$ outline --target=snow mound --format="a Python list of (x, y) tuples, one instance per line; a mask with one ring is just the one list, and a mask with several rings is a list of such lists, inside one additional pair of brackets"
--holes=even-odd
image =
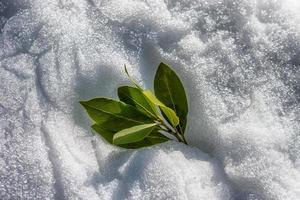
[[(239, 0), (218, 1), (214, 0), (32, 0), (1, 0), (0, 6), (0, 199), (237, 199), (258, 199), (295, 200), (300, 199), (300, 28), (300, 2), (296, 0), (265, 0), (261, 1)], [(139, 150), (124, 150), (108, 145), (97, 136), (93, 136), (89, 127), (90, 121), (77, 101), (98, 96), (116, 97), (116, 87), (129, 83), (123, 71), (123, 65), (127, 64), (130, 72), (142, 85), (151, 88), (156, 66), (162, 61), (171, 64), (182, 78), (189, 97), (189, 122), (187, 132), (187, 139), (192, 148), (173, 142)]]
[(229, 188), (219, 164), (207, 155), (194, 148), (190, 148), (174, 142), (171, 142), (164, 145), (137, 151), (127, 152), (113, 153), (106, 157), (105, 161), (100, 163), (100, 174), (91, 180), (91, 184), (96, 184), (101, 199), (128, 199), (200, 199), (204, 198), (213, 199), (230, 199), (230, 188)]

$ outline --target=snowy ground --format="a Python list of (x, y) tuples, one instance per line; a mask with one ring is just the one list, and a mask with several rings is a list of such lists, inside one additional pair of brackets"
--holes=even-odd
[[(293, 0), (247, 0), (52, 0), (0, 0), (0, 194), (0, 199), (98, 199), (102, 200), (143, 199), (184, 199), (197, 200), (202, 199), (263, 200), (300, 200), (300, 13), (300, 0)], [(190, 111), (187, 138), (192, 147), (171, 142), (151, 148), (134, 151), (126, 151), (109, 146), (98, 137), (93, 137), (89, 128), (90, 122), (77, 101), (98, 96), (116, 97), (116, 86), (129, 83), (123, 71), (123, 64), (127, 64), (131, 74), (145, 86), (150, 88), (157, 65), (161, 60), (171, 64), (182, 78), (188, 94)]]

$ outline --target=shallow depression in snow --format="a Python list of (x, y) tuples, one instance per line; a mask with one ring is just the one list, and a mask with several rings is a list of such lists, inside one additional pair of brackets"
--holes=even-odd
[[(0, 199), (178, 199), (262, 199), (300, 199), (300, 36), (299, 16), (300, 2), (296, 0), (265, 0), (261, 1), (239, 0), (140, 0), (1, 0), (0, 5), (0, 194)], [(107, 145), (100, 137), (92, 135), (89, 127), (90, 121), (77, 101), (98, 96), (116, 97), (116, 86), (129, 83), (123, 71), (123, 64), (127, 64), (130, 72), (143, 86), (151, 88), (156, 66), (162, 61), (171, 64), (182, 78), (189, 97), (189, 116), (187, 139), (192, 147), (172, 142), (139, 150), (124, 150)]]

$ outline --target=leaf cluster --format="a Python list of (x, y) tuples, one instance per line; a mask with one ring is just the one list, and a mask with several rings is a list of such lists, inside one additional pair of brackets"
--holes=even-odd
[(162, 143), (175, 138), (180, 142), (187, 144), (184, 135), (187, 123), (188, 105), (184, 88), (180, 79), (174, 71), (169, 66), (164, 63), (159, 64), (154, 80), (154, 94), (149, 90), (145, 90), (136, 83), (129, 74), (125, 65), (125, 71), (134, 86), (122, 86), (118, 88), (118, 93), (119, 101), (106, 98), (96, 98), (86, 101), (80, 101), (80, 103), (85, 109), (93, 122), (92, 129), (103, 137), (108, 143), (125, 148), (132, 149), (144, 147)]

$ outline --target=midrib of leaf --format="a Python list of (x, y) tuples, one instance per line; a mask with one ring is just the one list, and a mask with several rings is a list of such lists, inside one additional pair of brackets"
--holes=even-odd
[[(169, 94), (172, 104), (173, 108), (175, 112), (176, 114), (177, 112), (174, 101), (173, 100), (172, 95), (170, 91), (168, 80), (165, 78), (164, 79), (165, 83), (166, 83)], [(180, 124), (180, 121), (178, 125), (180, 129), (180, 132), (183, 134), (182, 128)]]
[(164, 78), (165, 83), (166, 83), (169, 95), (171, 99), (172, 105), (175, 112), (177, 113), (175, 106), (175, 104), (172, 97), (169, 86), (168, 81), (168, 80)]
[(139, 121), (129, 118), (124, 117), (120, 115), (115, 115), (117, 114), (112, 113), (99, 109), (92, 106), (88, 106), (90, 105), (87, 106), (96, 110), (98, 110), (104, 113), (112, 115), (118, 118), (125, 119), (125, 120), (135, 122), (140, 124), (144, 124), (144, 122)]
[(126, 96), (130, 99), (132, 100), (141, 107), (149, 114), (153, 117), (156, 118), (158, 118), (149, 111), (141, 104), (134, 99), (130, 97), (130, 96), (125, 93), (122, 94), (126, 94), (124, 95)]

